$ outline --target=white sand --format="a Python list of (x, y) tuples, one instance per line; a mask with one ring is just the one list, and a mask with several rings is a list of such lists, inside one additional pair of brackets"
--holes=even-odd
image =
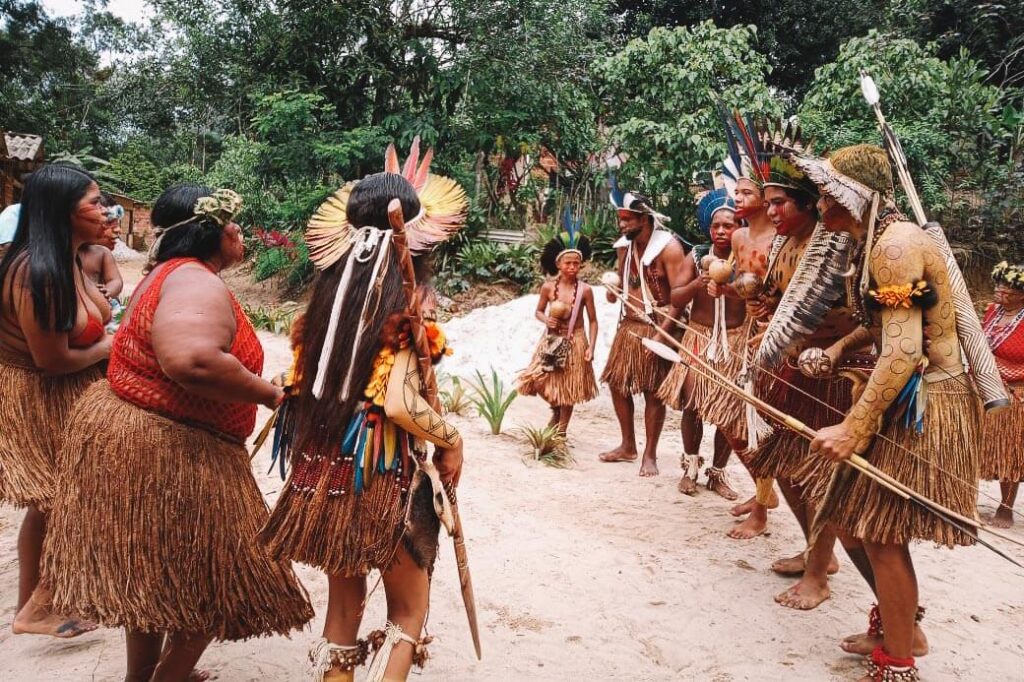
[[(803, 548), (798, 526), (785, 509), (772, 514), (770, 536), (741, 543), (723, 535), (733, 523), (726, 502), (703, 489), (696, 498), (677, 494), (678, 415), (671, 415), (661, 442), (663, 476), (639, 480), (634, 464), (604, 465), (595, 455), (616, 443), (617, 429), (605, 395), (580, 409), (570, 429), (578, 466), (565, 472), (523, 463), (524, 446), (508, 435), (491, 436), (479, 417), (458, 420), (468, 445), (460, 495), (483, 639), (484, 661), (475, 661), (461, 603), (451, 549), (445, 538), (435, 576), (429, 630), (436, 638), (425, 676), (437, 680), (856, 680), (861, 661), (844, 655), (835, 645), (841, 636), (864, 629), (871, 595), (847, 560), (832, 581), (833, 598), (814, 612), (794, 612), (775, 605), (771, 597), (791, 583), (769, 573), (770, 562)], [(981, 547), (948, 551), (921, 544), (914, 549), (933, 654), (919, 661), (925, 680), (1024, 680), (1024, 573)], [(68, 642), (9, 634), (17, 582), (16, 535), (21, 513), (0, 507), (0, 680), (119, 680), (124, 672), (123, 636), (117, 631), (99, 631)], [(542, 327), (531, 318), (536, 297), (526, 297), (501, 306), (476, 311), (447, 325), (457, 352), (444, 369), (462, 375), (493, 366), (507, 382), (528, 360)], [(327, 583), (315, 570), (298, 568), (319, 615), (308, 631), (284, 638), (212, 645), (200, 663), (224, 680), (303, 680), (307, 649), (322, 626)], [(522, 398), (513, 403), (505, 427), (545, 421), (548, 411), (541, 400)], [(285, 338), (262, 333), (267, 350), (267, 376), (282, 370), (291, 359)], [(265, 450), (255, 459), (252, 470), (272, 505), (282, 481), (266, 473), (270, 456)], [(618, 313), (598, 295), (602, 331), (597, 366), (602, 367)], [(383, 623), (383, 593), (375, 594), (364, 622), (364, 632)], [(746, 495), (753, 487), (736, 462), (729, 467), (734, 480)], [(984, 497), (981, 511), (990, 513), (996, 504)], [(983, 485), (985, 495), (998, 494), (994, 484)], [(1008, 549), (1022, 560), (1024, 551)]]

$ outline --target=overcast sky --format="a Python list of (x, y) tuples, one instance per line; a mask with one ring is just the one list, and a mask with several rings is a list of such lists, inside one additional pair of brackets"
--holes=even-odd
[[(151, 11), (147, 3), (142, 0), (110, 0), (106, 8), (112, 13), (130, 21), (137, 21), (149, 15)], [(42, 0), (42, 3), (51, 14), (62, 16), (68, 16), (76, 14), (80, 11), (83, 3), (78, 0)]]

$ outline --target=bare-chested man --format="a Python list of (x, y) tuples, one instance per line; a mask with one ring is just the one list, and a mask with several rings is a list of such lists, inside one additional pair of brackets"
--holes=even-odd
[[(763, 187), (768, 214), (778, 233), (771, 254), (766, 286), (768, 305), (775, 311), (760, 346), (756, 362), (759, 367), (771, 369), (775, 376), (759, 388), (762, 397), (816, 430), (838, 422), (851, 404), (851, 382), (842, 376), (809, 377), (801, 373), (793, 360), (806, 348), (828, 348), (858, 327), (847, 301), (844, 259), (852, 248), (852, 240), (839, 238), (820, 227), (815, 206), (817, 192), (805, 175), (790, 164), (779, 164)], [(833, 468), (809, 454), (806, 442), (792, 430), (779, 430), (750, 457), (750, 469), (755, 476), (775, 478), (808, 539), (813, 520)], [(814, 608), (830, 596), (827, 575), (839, 569), (833, 551), (835, 534), (823, 530), (807, 551), (773, 564), (773, 570), (784, 575), (802, 575), (798, 583), (775, 597), (781, 605), (802, 610)], [(797, 312), (812, 309), (817, 323), (815, 331), (804, 339), (795, 322)], [(807, 315), (800, 319), (806, 325)]]
[[(737, 495), (730, 485), (725, 469), (731, 451), (742, 451), (745, 447), (745, 433), (739, 432), (744, 411), (741, 402), (731, 400), (711, 376), (697, 369), (691, 370), (689, 360), (685, 358), (683, 363), (675, 364), (659, 391), (659, 397), (674, 408), (682, 410), (681, 428), (684, 452), (681, 458), (683, 473), (678, 485), (679, 492), (689, 495), (696, 494), (701, 459), (699, 455), (701, 431), (698, 427), (705, 421), (717, 427), (713, 466), (707, 470), (709, 489), (730, 500), (735, 500)], [(706, 268), (702, 267), (695, 250), (693, 256), (685, 259), (682, 277), (685, 285), (678, 288), (672, 298), (673, 307), (680, 309), (690, 305), (689, 319), (682, 343), (685, 348), (699, 355), (718, 372), (732, 379), (740, 372), (745, 348), (744, 303), (736, 299), (724, 299), (723, 313), (728, 338), (718, 339), (715, 332), (718, 312), (716, 298), (708, 293), (707, 286), (713, 282)], [(705, 193), (697, 208), (698, 225), (712, 241), (710, 256), (725, 262), (731, 258), (733, 232), (737, 227), (733, 202), (724, 188)]]
[[(732, 237), (732, 250), (737, 274), (752, 273), (763, 283), (767, 275), (768, 257), (776, 232), (775, 227), (767, 214), (767, 206), (763, 198), (761, 182), (748, 162), (742, 166), (744, 173), (737, 178), (734, 192), (737, 218), (745, 221), (746, 225), (735, 230)], [(743, 521), (732, 528), (727, 535), (735, 539), (751, 539), (764, 533), (767, 528), (768, 509), (778, 506), (778, 499), (774, 492), (772, 479), (755, 479), (756, 493), (749, 500), (732, 508), (730, 512), (734, 517), (748, 516)], [(752, 322), (749, 336), (753, 338), (763, 331), (768, 312), (760, 298), (747, 301), (747, 316)], [(731, 284), (720, 287), (726, 296), (740, 298)], [(709, 287), (711, 294), (717, 294), (719, 287), (713, 283)], [(749, 453), (743, 452), (740, 458), (744, 460)], [(746, 438), (748, 447), (756, 446)], [(746, 351), (752, 354), (757, 348), (750, 348)]]
[[(634, 462), (638, 455), (634, 424), (634, 395), (643, 393), (645, 401), (645, 446), (639, 474), (644, 477), (658, 475), (657, 446), (665, 419), (665, 405), (656, 395), (671, 365), (651, 353), (642, 344), (642, 339), (657, 336), (655, 324), (669, 324), (663, 314), (676, 318), (680, 312), (670, 303), (676, 290), (684, 285), (682, 273), (685, 253), (677, 236), (662, 226), (666, 218), (655, 211), (649, 199), (636, 193), (621, 194), (613, 188), (612, 202), (616, 206), (621, 237), (615, 244), (617, 251), (617, 270), (621, 287), (632, 307), (623, 305), (621, 317), (601, 381), (609, 385), (621, 435), (619, 447), (599, 455), (603, 462)], [(616, 302), (616, 295), (609, 290), (606, 295), (609, 302)], [(635, 309), (645, 311), (643, 317)]]

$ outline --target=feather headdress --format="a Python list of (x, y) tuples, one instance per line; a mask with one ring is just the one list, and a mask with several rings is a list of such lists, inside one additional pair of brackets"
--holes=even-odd
[[(394, 145), (390, 143), (385, 154), (385, 172), (400, 174), (414, 186), (422, 209), (406, 226), (406, 234), (410, 251), (415, 255), (428, 252), (457, 232), (464, 225), (468, 207), (466, 195), (462, 187), (452, 179), (430, 173), (433, 150), (429, 148), (420, 161), (419, 140), (415, 137), (405, 164), (401, 165)], [(345, 184), (323, 203), (310, 220), (305, 236), (311, 260), (318, 269), (326, 269), (338, 261), (350, 248), (357, 230), (347, 219), (347, 206), (349, 197), (358, 180)]]
[[(850, 234), (843, 232), (830, 232), (819, 224), (815, 229), (763, 337), (754, 366), (774, 367), (781, 363), (788, 349), (808, 337), (820, 327), (827, 313), (840, 302), (846, 291), (845, 279), (850, 267), (856, 243)], [(777, 235), (776, 240), (785, 239)]]
[(817, 186), (794, 161), (797, 156), (804, 155), (811, 156), (813, 147), (813, 141), (805, 143), (802, 137), (802, 130), (800, 126), (789, 121), (765, 121), (760, 127), (758, 131), (767, 165), (768, 175), (762, 186), (776, 186), (804, 193), (815, 198), (818, 193)]
[(720, 188), (705, 193), (698, 204), (696, 213), (699, 227), (706, 235), (710, 236), (710, 229), (713, 218), (716, 213), (722, 210), (735, 211), (735, 203), (725, 188)]
[(671, 221), (669, 217), (655, 210), (650, 199), (642, 194), (631, 192), (623, 192), (618, 184), (617, 178), (614, 173), (609, 173), (609, 194), (610, 202), (617, 211), (627, 211), (635, 213), (646, 214), (652, 216), (655, 229), (667, 229), (667, 223)]
[(578, 254), (583, 261), (589, 260), (591, 253), (591, 249), (588, 238), (582, 234), (583, 217), (575, 217), (568, 204), (562, 213), (562, 230), (547, 242), (541, 254), (541, 266), (548, 274), (553, 275), (558, 272), (557, 266), (562, 257), (571, 253)]
[(731, 115), (721, 113), (726, 128), (727, 144), (731, 147), (735, 147), (741, 159), (741, 174), (737, 176), (737, 180), (741, 177), (746, 177), (759, 186), (763, 186), (768, 180), (770, 175), (770, 155), (766, 153), (761, 141), (760, 135), (752, 116), (748, 115), (744, 117), (740, 112), (734, 110)]

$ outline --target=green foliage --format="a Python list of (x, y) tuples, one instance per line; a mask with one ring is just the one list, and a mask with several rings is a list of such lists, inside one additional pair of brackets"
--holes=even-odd
[(724, 136), (716, 106), (716, 97), (729, 107), (737, 107), (754, 114), (780, 115), (781, 109), (764, 81), (770, 69), (766, 58), (755, 49), (755, 27), (745, 25), (721, 30), (709, 21), (691, 27), (670, 29), (654, 28), (644, 40), (633, 40), (620, 51), (595, 67), (603, 88), (603, 106), (611, 140), (630, 157), (622, 172), (624, 188), (639, 189), (660, 200), (677, 230), (694, 223), (692, 183), (708, 179), (708, 171), (717, 168), (725, 154)]
[(288, 334), (295, 319), (299, 313), (300, 305), (293, 303), (289, 303), (276, 308), (254, 307), (243, 305), (243, 311), (256, 329), (268, 331), (277, 334)]
[(819, 147), (835, 148), (861, 142), (881, 142), (874, 115), (861, 96), (859, 89), (859, 74), (862, 69), (872, 75), (882, 95), (882, 106), (888, 120), (899, 137), (910, 162), (912, 172), (927, 209), (938, 212), (948, 207), (950, 187), (965, 175), (983, 173), (992, 160), (992, 141), (1001, 134), (1000, 90), (984, 83), (985, 71), (964, 53), (946, 62), (935, 56), (933, 46), (922, 47), (912, 41), (872, 31), (865, 37), (852, 39), (843, 46), (836, 61), (820, 69), (800, 108), (799, 118), (806, 131), (818, 139)]
[(254, 277), (257, 282), (265, 280), (288, 268), (292, 260), (287, 251), (283, 248), (275, 248), (264, 249), (256, 256), (254, 267)]
[(480, 416), (484, 417), (490, 426), (492, 434), (500, 434), (501, 426), (508, 408), (519, 393), (514, 389), (506, 393), (506, 388), (496, 371), (492, 368), (489, 382), (478, 369), (475, 374), (476, 381), (466, 380), (470, 387), (473, 394), (470, 400)]
[(618, 0), (613, 4), (622, 17), (621, 28), (626, 38), (643, 37), (655, 26), (672, 27), (693, 25), (709, 20), (721, 27), (756, 25), (758, 29), (757, 44), (759, 52), (766, 56), (772, 68), (766, 83), (792, 98), (797, 99), (810, 83), (815, 69), (834, 59), (841, 44), (851, 37), (864, 34), (868, 29), (881, 23), (886, 5), (892, 4), (884, 0), (761, 0), (754, 2), (739, 0), (717, 0), (713, 2), (680, 2), (676, 0)]
[(463, 417), (474, 404), (460, 378), (439, 372), (438, 376), (439, 394), (445, 413), (456, 414)]
[[(537, 261), (538, 253), (536, 246), (529, 244), (501, 244), (489, 241), (477, 241), (468, 243), (458, 252), (454, 270), (442, 270), (442, 280), (447, 283), (447, 287), (450, 291), (454, 282), (460, 282), (467, 286), (473, 281), (491, 283), (504, 281), (526, 289), (538, 279)], [(446, 265), (451, 266), (450, 260)]]
[(532, 450), (526, 457), (530, 457), (533, 461), (542, 463), (550, 467), (563, 469), (570, 468), (576, 463), (568, 448), (565, 434), (561, 432), (557, 425), (551, 426), (538, 427), (523, 425), (515, 430), (516, 434), (524, 440)]

